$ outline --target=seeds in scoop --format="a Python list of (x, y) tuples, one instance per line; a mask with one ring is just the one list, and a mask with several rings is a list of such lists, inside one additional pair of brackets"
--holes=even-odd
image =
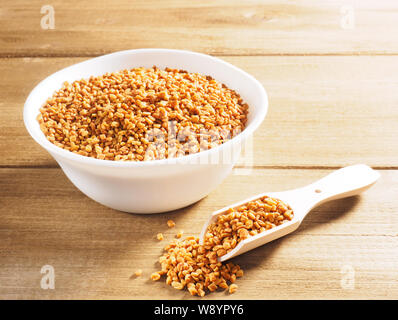
[(236, 208), (231, 208), (224, 214), (220, 215), (214, 223), (210, 224), (205, 235), (205, 249), (213, 251), (220, 257), (234, 249), (239, 242), (249, 237), (265, 231), (282, 224), (286, 221), (293, 219), (293, 210), (279, 199), (266, 197), (247, 203)]
[(247, 122), (248, 106), (236, 92), (208, 76), (169, 68), (163, 70), (154, 67), (150, 68), (137, 68), (110, 73), (69, 83), (65, 82), (62, 88), (53, 94), (42, 107), (37, 118), (42, 131), (50, 142), (61, 148), (81, 155), (104, 160), (127, 161), (145, 161), (178, 157), (212, 148), (229, 140), (244, 129)]

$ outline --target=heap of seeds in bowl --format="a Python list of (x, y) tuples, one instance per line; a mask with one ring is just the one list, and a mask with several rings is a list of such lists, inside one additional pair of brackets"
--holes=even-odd
[(221, 144), (230, 139), (243, 130), (247, 121), (248, 107), (237, 93), (209, 76), (168, 68), (164, 70), (152, 66), (152, 68), (137, 68), (110, 73), (69, 83), (65, 82), (62, 88), (53, 94), (42, 107), (37, 118), (41, 129), (49, 141), (59, 147), (81, 155), (99, 159), (116, 160), (139, 161), (177, 157), (206, 150)]
[(177, 289), (186, 289), (193, 295), (205, 296), (206, 291), (213, 292), (219, 288), (228, 289), (231, 294), (237, 290), (236, 279), (243, 276), (243, 270), (237, 265), (231, 262), (221, 263), (217, 259), (234, 249), (240, 241), (280, 225), (293, 218), (293, 212), (289, 206), (276, 198), (264, 197), (255, 201), (249, 202), (236, 208), (230, 209), (224, 214), (220, 215), (214, 223), (210, 224), (205, 235), (203, 245), (199, 244), (199, 239), (192, 236), (182, 240), (174, 240), (165, 247), (165, 253), (159, 259), (161, 270), (152, 274), (151, 278), (155, 281), (160, 279), (163, 274), (166, 278), (166, 283)]

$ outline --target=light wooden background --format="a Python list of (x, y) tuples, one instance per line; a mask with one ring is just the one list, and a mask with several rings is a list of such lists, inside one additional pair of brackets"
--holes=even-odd
[[(158, 242), (155, 238), (156, 232), (164, 232), (168, 241), (179, 228), (187, 234), (198, 235), (202, 224), (210, 212), (256, 193), (289, 189), (307, 184), (342, 166), (358, 163), (365, 163), (379, 170), (382, 176), (376, 185), (361, 196), (328, 203), (311, 212), (297, 232), (235, 259), (247, 273), (238, 281), (239, 289), (232, 297), (222, 292), (209, 294), (208, 299), (289, 299), (398, 298), (398, 34), (398, 2), (389, 0), (299, 1), (235, 1), (125, 0), (111, 1), (20, 1), (2, 0), (0, 11), (0, 299), (68, 299), (72, 298), (117, 299), (188, 299), (191, 295), (173, 289), (161, 282), (153, 283), (147, 277), (157, 269), (156, 261), (166, 241)], [(70, 183), (52, 158), (29, 137), (23, 125), (22, 114), (23, 103), (31, 89), (42, 79), (59, 69), (85, 59), (114, 51), (147, 47), (161, 47), (193, 50), (218, 56), (247, 71), (261, 81), (269, 94), (270, 109), (266, 119), (254, 138), (254, 166), (250, 175), (230, 175), (217, 190), (198, 203), (176, 212), (149, 216), (134, 215), (108, 209), (87, 198)], [(55, 290), (40, 289), (41, 267), (47, 263), (55, 268)], [(51, 4), (55, 11), (55, 30), (41, 29), (41, 6)], [(347, 11), (353, 10), (355, 25), (349, 30), (341, 22)], [(177, 222), (177, 230), (168, 229), (165, 222), (171, 218)], [(354, 274), (354, 288), (345, 285), (344, 279), (351, 278), (350, 269)], [(129, 279), (136, 269), (143, 269), (144, 275), (137, 279)]]

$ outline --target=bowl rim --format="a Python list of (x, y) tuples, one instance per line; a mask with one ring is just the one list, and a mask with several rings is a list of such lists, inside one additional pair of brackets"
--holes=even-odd
[[(31, 137), (41, 146), (48, 151), (51, 155), (55, 155), (68, 160), (85, 164), (106, 167), (119, 167), (123, 168), (134, 167), (143, 167), (167, 164), (194, 163), (200, 158), (206, 156), (211, 157), (211, 155), (217, 153), (223, 149), (228, 147), (235, 143), (241, 143), (251, 134), (257, 129), (264, 119), (268, 110), (268, 97), (265, 89), (261, 83), (250, 74), (235, 66), (219, 58), (205, 54), (187, 50), (159, 48), (143, 48), (139, 49), (124, 50), (111, 53), (88, 59), (61, 69), (48, 76), (37, 84), (32, 90), (25, 101), (23, 113), (24, 124)], [(36, 94), (37, 90), (46, 85), (47, 82), (60, 73), (64, 72), (70, 68), (74, 68), (89, 61), (101, 60), (103, 58), (109, 56), (117, 57), (123, 55), (144, 52), (177, 53), (203, 57), (224, 65), (249, 78), (253, 83), (257, 90), (252, 90), (261, 94), (261, 106), (259, 115), (236, 136), (224, 143), (216, 147), (210, 149), (179, 157), (146, 161), (120, 161), (101, 159), (80, 155), (57, 146), (50, 142), (40, 130), (42, 136), (37, 134), (32, 128), (34, 121), (37, 121), (35, 116), (29, 116), (28, 110), (32, 105), (32, 99)]]

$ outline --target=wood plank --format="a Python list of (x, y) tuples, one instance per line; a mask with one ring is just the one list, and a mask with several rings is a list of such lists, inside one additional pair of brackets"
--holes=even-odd
[[(89, 2), (53, 0), (51, 4), (55, 11), (55, 30), (42, 30), (41, 21), (45, 14), (39, 13), (44, 3), (38, 0), (21, 1), (3, 0), (0, 15), (0, 56), (91, 56), (126, 49), (149, 47), (163, 47), (185, 49), (214, 54), (234, 55), (305, 54), (398, 54), (398, 43), (393, 32), (398, 26), (398, 15), (395, 2), (388, 0), (373, 1), (369, 0), (331, 0), (327, 1), (307, 0), (294, 3), (279, 0), (267, 1), (257, 0), (247, 1), (229, 0), (213, 1), (209, 0), (188, 2), (183, 0), (164, 1), (160, 0), (141, 1), (121, 0), (114, 4), (98, 0)], [(352, 13), (346, 13), (347, 8), (353, 12), (355, 23), (347, 29), (341, 21)]]
[[(346, 57), (318, 56), (316, 57), (221, 57), (253, 75), (262, 82), (269, 94), (270, 108), (265, 121), (255, 134), (252, 161), (246, 157), (241, 161), (241, 165), (270, 166), (339, 166), (362, 162), (379, 167), (398, 167), (398, 92), (396, 88), (398, 84), (398, 65), (396, 56), (358, 57)], [(0, 59), (0, 72), (6, 81), (0, 82), (0, 166), (55, 166), (55, 161), (28, 136), (22, 121), (22, 106), (31, 89), (46, 76), (59, 69), (82, 60), (85, 58), (19, 58), (15, 59)]]
[[(158, 267), (155, 263), (166, 241), (171, 240), (178, 229), (183, 229), (186, 235), (198, 235), (202, 224), (210, 212), (245, 197), (268, 190), (277, 191), (304, 185), (327, 174), (330, 170), (289, 170), (257, 169), (247, 176), (232, 175), (215, 191), (198, 203), (187, 208), (172, 213), (144, 216), (124, 213), (105, 208), (84, 196), (69, 182), (60, 169), (3, 169), (0, 173), (0, 299), (54, 298), (61, 299), (109, 298), (132, 299), (187, 299), (191, 297), (187, 293), (172, 289), (162, 282), (153, 283), (148, 277)], [(245, 276), (238, 280), (239, 289), (232, 297), (220, 292), (209, 295), (208, 299), (236, 298), (241, 299), (277, 299), (324, 298), (329, 299), (352, 298), (372, 299), (377, 298), (398, 299), (398, 204), (396, 198), (398, 190), (398, 171), (384, 170), (378, 183), (361, 196), (327, 203), (310, 213), (296, 233), (250, 252), (235, 259), (245, 270)], [(40, 288), (41, 266), (51, 264), (55, 269), (55, 290), (44, 290)], [(355, 270), (355, 289), (341, 288), (343, 266)], [(143, 269), (144, 275), (137, 279), (129, 279), (137, 268)], [(168, 229), (166, 222), (170, 218), (176, 221), (176, 229)], [(163, 231), (166, 240), (162, 242), (155, 240), (155, 234)]]

